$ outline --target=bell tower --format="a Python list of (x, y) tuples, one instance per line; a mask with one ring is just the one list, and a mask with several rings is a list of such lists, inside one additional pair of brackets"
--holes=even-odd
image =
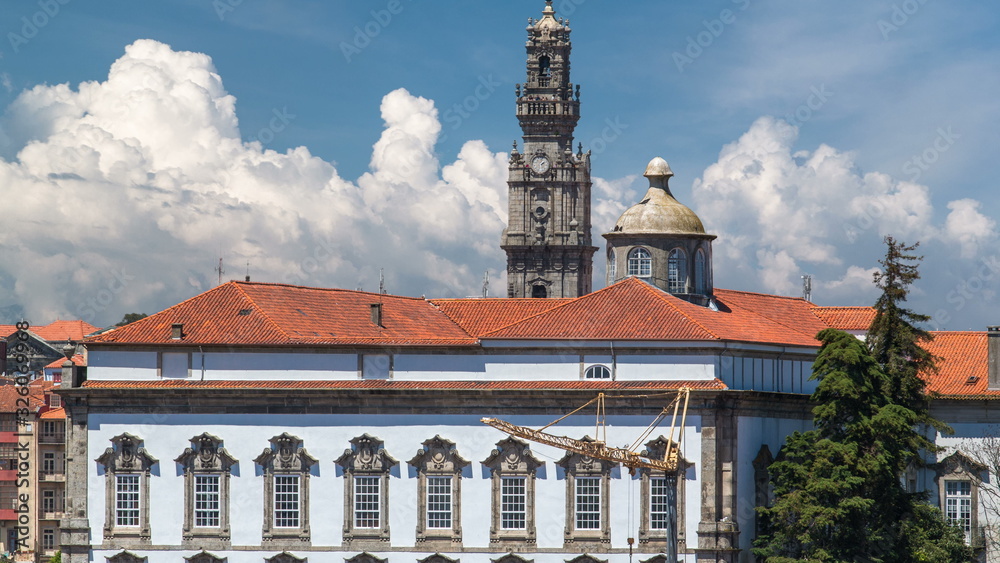
[(571, 31), (568, 20), (556, 19), (551, 0), (547, 0), (541, 19), (529, 18), (527, 48), (527, 82), (516, 86), (517, 115), (523, 134), (523, 153), (514, 144), (509, 163), (509, 223), (503, 234), (501, 245), (507, 256), (508, 297), (562, 298), (583, 296), (592, 290), (592, 258), (597, 249), (591, 242), (591, 152), (584, 154), (581, 145), (573, 152), (573, 133), (580, 116), (580, 88), (570, 81)]

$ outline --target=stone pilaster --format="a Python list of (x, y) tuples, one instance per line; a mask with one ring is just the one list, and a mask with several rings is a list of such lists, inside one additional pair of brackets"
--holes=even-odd
[(702, 444), (701, 475), (702, 485), (701, 520), (698, 527), (697, 558), (698, 562), (737, 563), (739, 554), (738, 539), (740, 531), (736, 519), (736, 463), (737, 417), (730, 403), (720, 396), (713, 407), (705, 408), (702, 418)]
[(60, 537), (63, 563), (89, 563), (91, 546), (90, 539), (90, 523), (88, 517), (87, 497), (89, 461), (87, 457), (87, 409), (80, 398), (64, 398), (63, 403), (66, 410), (66, 505), (63, 519), (60, 522)]

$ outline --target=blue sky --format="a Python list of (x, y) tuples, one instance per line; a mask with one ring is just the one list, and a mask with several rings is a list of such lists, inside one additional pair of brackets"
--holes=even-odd
[[(276, 3), (259, 0), (166, 0), (151, 2), (4, 1), (0, 66), (0, 163), (9, 168), (0, 189), (9, 205), (0, 235), (0, 317), (27, 314), (41, 322), (73, 316), (108, 325), (134, 309), (150, 313), (211, 287), (219, 254), (231, 264), (227, 277), (241, 277), (249, 260), (254, 279), (374, 289), (382, 267), (391, 292), (431, 296), (476, 294), (484, 269), (502, 281), (503, 256), (497, 248), (503, 220), (502, 156), (520, 135), (513, 113), (514, 84), (524, 80), (525, 21), (541, 14), (542, 0), (503, 2), (391, 0)], [(698, 2), (555, 0), (557, 15), (570, 18), (574, 42), (572, 77), (582, 87), (583, 115), (576, 138), (594, 151), (596, 234), (642, 194), (641, 173), (648, 159), (662, 155), (674, 168), (674, 194), (697, 211), (716, 235), (717, 286), (796, 295), (801, 274), (815, 275), (814, 298), (821, 304), (868, 305), (875, 297), (868, 283), (885, 234), (924, 244), (924, 277), (914, 296), (915, 307), (936, 316), (934, 327), (975, 330), (995, 322), (998, 197), (992, 167), (1000, 142), (999, 6), (965, 0), (798, 2), (719, 0)], [(192, 102), (181, 89), (163, 88), (161, 101), (147, 109), (127, 83), (155, 66), (174, 84), (200, 72), (219, 76), (219, 88)], [(180, 154), (186, 137), (236, 139), (248, 146), (245, 167), (235, 171), (232, 151), (214, 160)], [(102, 159), (93, 169), (69, 169), (60, 158), (91, 143)], [(80, 124), (97, 127), (118, 142), (114, 147), (80, 136)], [(134, 218), (126, 227), (104, 224), (97, 207)], [(141, 39), (166, 47), (126, 56), (125, 49)], [(119, 82), (107, 82), (112, 64), (126, 59)], [(436, 198), (449, 201), (449, 213), (429, 211)], [(135, 147), (142, 157), (120, 157), (121, 147)], [(208, 59), (182, 60), (182, 52), (203, 53)], [(26, 269), (48, 281), (26, 283)], [(198, 210), (199, 216), (174, 215), (181, 208)], [(144, 170), (138, 180), (121, 169)]]

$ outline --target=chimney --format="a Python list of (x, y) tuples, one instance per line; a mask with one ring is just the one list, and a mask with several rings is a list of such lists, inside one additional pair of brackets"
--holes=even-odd
[(1000, 326), (990, 326), (988, 329), (988, 388), (992, 390), (995, 389), (1000, 389)]
[(375, 304), (371, 304), (371, 319), (372, 323), (381, 328), (383, 327), (383, 311), (381, 302)]
[(171, 339), (176, 340), (180, 340), (184, 337), (183, 328), (184, 324), (180, 323), (173, 323), (171, 327)]

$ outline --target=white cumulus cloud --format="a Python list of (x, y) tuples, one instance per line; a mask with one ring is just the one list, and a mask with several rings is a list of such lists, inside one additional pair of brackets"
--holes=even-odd
[(980, 211), (980, 202), (966, 198), (946, 204), (950, 211), (943, 223), (935, 209), (931, 187), (895, 178), (885, 173), (860, 171), (853, 153), (822, 145), (812, 150), (797, 150), (798, 129), (782, 120), (762, 116), (739, 139), (723, 148), (718, 159), (695, 181), (693, 191), (697, 211), (711, 233), (717, 234), (715, 263), (717, 284), (795, 296), (801, 293), (801, 275), (814, 275), (813, 297), (826, 304), (872, 304), (876, 291), (870, 279), (884, 250), (882, 238), (888, 234), (908, 243), (921, 242), (920, 254), (926, 254), (921, 285), (916, 292), (924, 297), (929, 312), (944, 303), (955, 281), (939, 274), (959, 255), (964, 259), (975, 258), (997, 238), (996, 222)]
[(442, 128), (433, 102), (400, 89), (386, 95), (380, 108), (386, 129), (373, 148), (369, 171), (356, 181), (341, 178), (335, 166), (300, 147), (280, 153), (241, 139), (235, 98), (226, 91), (209, 55), (176, 51), (157, 41), (141, 40), (130, 45), (112, 66), (106, 81), (37, 86), (22, 93), (5, 111), (0, 127), (9, 136), (0, 164), (0, 195), (5, 203), (4, 228), (0, 230), (0, 311), (46, 323), (57, 317), (81, 318), (102, 326), (118, 321), (125, 312), (155, 312), (216, 284), (211, 268), (221, 254), (226, 260), (226, 278), (242, 278), (247, 261), (254, 280), (376, 290), (379, 269), (384, 267), (389, 291), (442, 296), (477, 294), (484, 270), (502, 268), (504, 260), (498, 241), (506, 218), (506, 155), (493, 153), (480, 141), (467, 142), (454, 162), (439, 164), (433, 149)]

